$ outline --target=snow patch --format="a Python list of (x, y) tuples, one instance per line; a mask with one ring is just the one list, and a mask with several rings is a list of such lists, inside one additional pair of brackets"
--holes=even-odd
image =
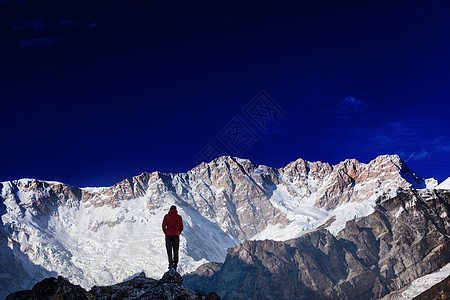
[(433, 178), (427, 178), (429, 179), (425, 179), (426, 189), (432, 189), (437, 188), (435, 187), (439, 185), (437, 184), (439, 184), (437, 180)]
[(410, 285), (401, 295), (398, 299), (401, 300), (411, 299), (417, 296), (443, 280), (450, 275), (450, 263), (445, 266), (439, 270), (433, 273), (424, 276), (417, 279), (413, 281)]
[(83, 190), (87, 192), (92, 194), (95, 193), (100, 193), (104, 191), (104, 190), (108, 188), (109, 187), (85, 187), (80, 189)]
[(450, 189), (450, 177), (448, 178), (444, 181), (435, 187), (437, 189)]
[(284, 185), (278, 185), (274, 191), (272, 197), (269, 199), (272, 205), (284, 213), (290, 222), (288, 225), (276, 224), (270, 224), (263, 230), (251, 238), (251, 240), (260, 240), (269, 239), (279, 241), (283, 241), (299, 237), (307, 232), (314, 230), (322, 224), (334, 217), (336, 220), (326, 227), (334, 236), (344, 228), (347, 221), (359, 218), (370, 214), (374, 211), (375, 203), (375, 198), (371, 198), (371, 200), (359, 203), (355, 202), (349, 202), (342, 205), (333, 210), (327, 211), (322, 208), (315, 207), (316, 198), (314, 194), (307, 198), (293, 197), (291, 196)]
[(359, 203), (355, 202), (349, 202), (342, 205), (338, 207), (330, 213), (330, 217), (335, 216), (336, 220), (330, 225), (326, 228), (334, 235), (336, 235), (344, 228), (347, 221), (354, 220), (358, 218), (366, 216), (374, 212), (375, 202), (373, 201), (368, 201)]

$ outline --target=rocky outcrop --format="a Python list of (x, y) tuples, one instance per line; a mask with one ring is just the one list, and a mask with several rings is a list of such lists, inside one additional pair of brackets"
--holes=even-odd
[(323, 229), (308, 233), (298, 238), (284, 242), (266, 241), (246, 241), (237, 247), (229, 249), (225, 262), (220, 268), (211, 264), (203, 266), (197, 271), (184, 277), (186, 286), (193, 288), (213, 289), (225, 299), (303, 299), (377, 299), (406, 286), (416, 279), (440, 268), (450, 262), (450, 249), (448, 216), (450, 208), (450, 191), (419, 191), (412, 189), (399, 191), (395, 197), (380, 197), (374, 213), (366, 217), (347, 222), (346, 226), (336, 237)]
[(16, 292), (10, 295), (5, 299), (10, 300), (37, 299), (47, 300), (60, 299), (74, 300), (83, 299), (89, 300), (90, 299), (96, 299), (85, 290), (79, 286), (71, 284), (66, 278), (60, 276), (57, 278), (53, 277), (47, 278), (35, 284), (31, 290)]
[(71, 284), (68, 280), (60, 276), (57, 278), (47, 278), (34, 285), (33, 290), (22, 291), (11, 294), (6, 298), (7, 300), (24, 299), (40, 299), (44, 300), (63, 299), (73, 300), (86, 299), (132, 299), (151, 300), (156, 299), (160, 300), (167, 299), (194, 299), (217, 300), (221, 298), (216, 294), (198, 291), (194, 291), (182, 286), (183, 279), (175, 270), (171, 269), (163, 275), (159, 281), (151, 278), (147, 278), (143, 272), (135, 277), (127, 281), (111, 286), (95, 286), (88, 292), (79, 286)]

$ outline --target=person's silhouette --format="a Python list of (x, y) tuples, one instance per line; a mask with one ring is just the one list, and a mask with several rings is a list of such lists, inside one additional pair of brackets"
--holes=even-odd
[(183, 230), (183, 223), (182, 218), (177, 212), (176, 206), (172, 205), (170, 208), (169, 213), (165, 215), (162, 224), (162, 229), (165, 234), (166, 248), (168, 256), (169, 264), (169, 269), (173, 268), (176, 270), (179, 258), (178, 254), (179, 250), (179, 236)]

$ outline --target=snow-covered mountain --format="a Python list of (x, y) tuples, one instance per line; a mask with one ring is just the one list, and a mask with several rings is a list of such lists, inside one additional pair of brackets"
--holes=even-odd
[[(245, 241), (238, 246), (229, 249), (224, 264), (210, 263), (203, 265), (194, 272), (185, 276), (185, 285), (190, 288), (216, 292), (224, 299), (373, 299), (411, 299), (425, 290), (419, 286), (430, 287), (429, 283), (449, 276), (450, 255), (450, 225), (447, 217), (450, 212), (450, 190), (420, 190), (410, 189), (399, 189), (395, 196), (390, 195), (378, 197), (374, 212), (369, 215), (347, 222), (344, 229), (334, 236), (327, 230), (318, 229), (305, 234), (298, 238), (282, 241), (265, 240), (261, 241)], [(439, 298), (421, 298), (422, 299), (441, 299)]]
[(110, 187), (100, 188), (78, 188), (56, 182), (48, 182), (31, 179), (14, 180), (0, 183), (0, 211), (2, 222), (0, 234), (0, 290), (6, 293), (30, 287), (44, 277), (58, 274), (87, 289), (94, 285), (108, 285), (116, 283), (142, 271), (152, 277), (160, 277), (168, 267), (161, 224), (162, 218), (172, 204), (177, 205), (186, 225), (181, 240), (181, 260), (179, 270), (182, 274), (191, 271), (207, 261), (224, 261), (227, 249), (241, 243), (245, 239), (264, 239), (285, 240), (297, 237), (320, 226), (336, 234), (344, 227), (346, 221), (370, 214), (379, 195), (390, 193), (394, 194), (400, 188), (425, 188), (425, 181), (408, 168), (397, 155), (383, 155), (366, 164), (353, 160), (346, 160), (334, 166), (327, 163), (297, 160), (280, 169), (255, 164), (248, 160), (225, 156), (208, 163), (203, 163), (188, 172), (179, 174), (149, 173), (126, 179)]

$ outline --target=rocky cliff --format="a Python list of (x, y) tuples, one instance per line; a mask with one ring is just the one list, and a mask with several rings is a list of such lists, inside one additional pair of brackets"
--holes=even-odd
[(88, 292), (81, 287), (71, 283), (65, 278), (60, 276), (57, 278), (53, 277), (45, 279), (35, 284), (31, 290), (26, 290), (13, 293), (6, 298), (7, 300), (26, 299), (37, 299), (48, 300), (65, 299), (70, 300), (119, 299), (160, 300), (181, 299), (190, 300), (202, 299), (209, 300), (221, 300), (217, 294), (198, 291), (194, 291), (182, 286), (183, 279), (175, 270), (171, 269), (159, 280), (148, 278), (142, 273), (124, 282), (110, 286), (95, 286)]
[(450, 206), (450, 191), (438, 190), (419, 191), (414, 189), (401, 190), (393, 197), (380, 197), (373, 213), (368, 216), (347, 222), (345, 227), (336, 237), (323, 229), (308, 233), (296, 239), (280, 242), (270, 240), (258, 241), (246, 241), (240, 245), (229, 250), (224, 265), (210, 264), (204, 265), (195, 272), (185, 276), (185, 284), (192, 288), (209, 288), (214, 290), (225, 299), (377, 299), (406, 286), (415, 279), (438, 269), (450, 262), (450, 225), (448, 221)]

